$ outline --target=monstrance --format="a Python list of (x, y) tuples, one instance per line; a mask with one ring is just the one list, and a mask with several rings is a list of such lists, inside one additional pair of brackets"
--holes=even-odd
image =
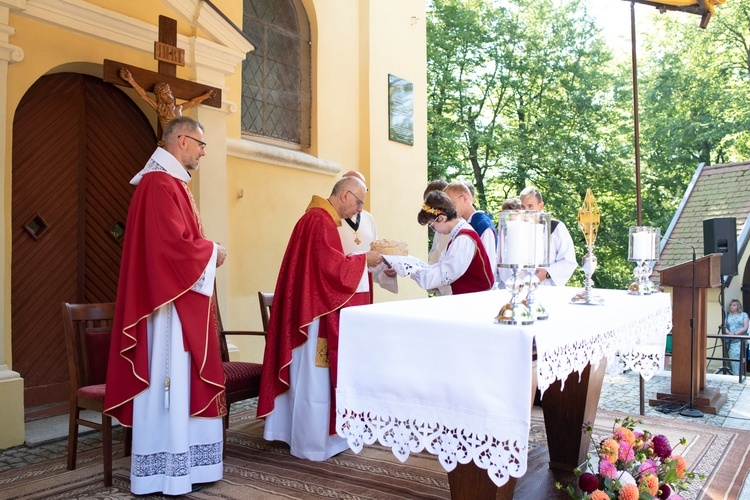
[(582, 268), (585, 274), (584, 285), (584, 290), (573, 297), (570, 301), (575, 304), (596, 305), (603, 304), (604, 300), (599, 296), (595, 295), (592, 291), (594, 284), (592, 276), (597, 268), (597, 259), (593, 252), (593, 248), (597, 237), (600, 220), (600, 211), (592, 191), (589, 187), (586, 194), (583, 205), (578, 213), (578, 222), (579, 226), (583, 232), (586, 241), (587, 251), (582, 260)]

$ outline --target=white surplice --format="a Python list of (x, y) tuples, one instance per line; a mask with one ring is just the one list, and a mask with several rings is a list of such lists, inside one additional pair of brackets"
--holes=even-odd
[(290, 445), (290, 454), (296, 457), (314, 461), (323, 461), (347, 449), (348, 445), (346, 439), (329, 433), (331, 413), (331, 383), (329, 367), (317, 367), (315, 363), (319, 324), (320, 319), (316, 319), (308, 328), (308, 340), (293, 352), (290, 368), (290, 386), (288, 390), (276, 398), (274, 409), (265, 419), (264, 438), (270, 441), (283, 441)]
[[(461, 219), (448, 235), (449, 248), (446, 244), (446, 250), (442, 253), (438, 262), (425, 269), (418, 269), (411, 274), (411, 278), (415, 280), (420, 287), (426, 290), (434, 291), (438, 295), (452, 295), (451, 283), (461, 277), (467, 270), (473, 259), (477, 249), (476, 242), (470, 237), (457, 234), (463, 229), (475, 230), (465, 220)], [(440, 234), (436, 232), (435, 237)]]
[[(356, 231), (348, 224), (346, 219), (342, 220), (342, 223), (338, 230), (341, 239), (343, 250), (346, 255), (370, 251), (370, 244), (378, 239), (376, 226), (373, 215), (363, 209), (359, 215), (359, 225)], [(369, 269), (374, 283), (378, 283), (382, 288), (393, 293), (398, 293), (398, 285), (397, 276), (390, 277), (385, 274), (387, 267), (384, 262), (377, 266)]]
[[(133, 408), (131, 475), (131, 491), (135, 494), (162, 492), (169, 495), (189, 494), (193, 484), (219, 481), (223, 474), (223, 418), (190, 418), (189, 405), (190, 383), (190, 353), (184, 351), (182, 327), (178, 313), (173, 303), (167, 303), (147, 318), (150, 387), (134, 399)], [(212, 295), (216, 267), (217, 247), (215, 243), (211, 259), (201, 278), (192, 290), (208, 296)], [(163, 384), (169, 366), (170, 389), (167, 397)]]

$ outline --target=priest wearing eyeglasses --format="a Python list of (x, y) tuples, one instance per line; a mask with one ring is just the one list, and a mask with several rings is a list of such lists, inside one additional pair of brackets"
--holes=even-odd
[(349, 448), (346, 440), (336, 435), (334, 394), (338, 354), (339, 313), (341, 308), (371, 303), (367, 269), (383, 262), (382, 256), (376, 252), (345, 254), (338, 231), (343, 219), (353, 219), (361, 212), (367, 190), (361, 179), (349, 176), (338, 180), (327, 200), (315, 195), (294, 228), (279, 271), (266, 341), (257, 416), (265, 419), (264, 439), (287, 442), (293, 456), (309, 460), (322, 461)]

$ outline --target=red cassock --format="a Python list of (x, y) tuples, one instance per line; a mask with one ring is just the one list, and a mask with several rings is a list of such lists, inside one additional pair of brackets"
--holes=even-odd
[[(208, 418), (223, 416), (226, 412), (224, 381), (216, 325), (210, 297), (191, 291), (210, 261), (214, 244), (203, 236), (199, 218), (186, 184), (166, 173), (153, 172), (145, 175), (137, 187), (129, 208), (119, 279), (105, 394), (105, 413), (117, 418), (123, 425), (132, 426), (133, 399), (150, 386), (147, 317), (160, 307), (174, 302), (182, 324), (185, 350), (191, 352), (190, 415)], [(165, 381), (152, 381), (160, 387)]]
[(296, 224), (283, 259), (276, 286), (266, 340), (258, 408), (258, 417), (265, 417), (273, 411), (276, 397), (288, 390), (290, 383), (290, 366), (292, 359), (292, 351), (307, 341), (307, 328), (316, 319), (320, 319), (319, 338), (327, 338), (329, 363), (332, 383), (335, 388), (338, 352), (339, 311), (343, 306), (369, 304), (369, 293), (355, 293), (365, 270), (366, 256), (362, 254), (345, 256), (337, 228), (341, 223), (341, 219), (327, 200), (314, 196), (305, 213)]

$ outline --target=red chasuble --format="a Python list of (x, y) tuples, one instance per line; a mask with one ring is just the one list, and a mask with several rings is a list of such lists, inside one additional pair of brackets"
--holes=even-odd
[(104, 404), (105, 413), (117, 418), (123, 425), (132, 426), (133, 399), (152, 384), (161, 389), (165, 385), (163, 380), (149, 381), (147, 318), (159, 307), (174, 302), (182, 324), (185, 350), (191, 353), (190, 415), (209, 418), (226, 414), (224, 379), (215, 320), (210, 297), (190, 291), (207, 266), (213, 251), (213, 242), (204, 238), (197, 212), (186, 184), (166, 173), (152, 172), (144, 175), (137, 187), (129, 208), (114, 317)]
[(335, 388), (338, 344), (339, 311), (341, 307), (369, 303), (369, 293), (355, 293), (366, 267), (366, 256), (362, 254), (346, 256), (343, 251), (337, 227), (341, 225), (341, 220), (331, 204), (323, 198), (313, 196), (311, 203), (294, 228), (283, 260), (277, 281), (266, 340), (257, 416), (264, 418), (273, 411), (276, 397), (287, 391), (290, 384), (290, 366), (292, 359), (292, 351), (306, 342), (308, 326), (319, 317), (319, 338), (328, 338), (328, 355), (332, 383)]

